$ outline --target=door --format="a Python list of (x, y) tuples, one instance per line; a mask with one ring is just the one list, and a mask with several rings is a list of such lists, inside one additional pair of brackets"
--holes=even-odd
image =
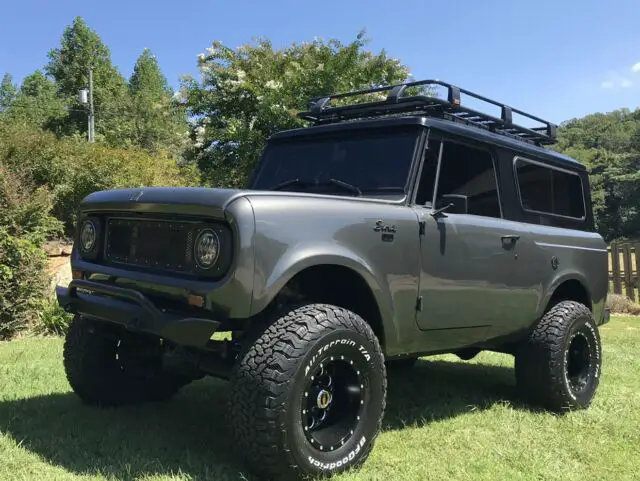
[[(417, 206), (424, 223), (423, 235), (421, 239), (421, 268), (419, 289), (423, 307), (416, 316), (420, 330), (434, 330), (476, 328), (478, 339), (471, 339), (465, 334), (467, 342), (478, 341), (493, 336), (500, 325), (519, 316), (519, 303), (522, 299), (513, 283), (518, 267), (518, 254), (523, 242), (527, 242), (526, 227), (521, 223), (503, 220), (496, 163), (492, 153), (476, 145), (466, 144), (456, 140), (446, 138), (436, 142), (432, 141), (423, 166), (416, 203), (424, 202), (424, 207)], [(455, 204), (447, 210), (437, 212), (453, 200)], [(431, 202), (427, 201), (429, 189), (434, 193)]]

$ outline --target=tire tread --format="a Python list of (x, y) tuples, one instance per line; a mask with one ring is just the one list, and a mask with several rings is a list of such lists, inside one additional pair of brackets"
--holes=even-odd
[[(564, 381), (563, 348), (566, 334), (575, 320), (581, 317), (587, 317), (595, 326), (591, 311), (584, 305), (578, 302), (565, 300), (551, 307), (541, 319), (527, 340), (520, 348), (516, 356), (515, 370), (518, 388), (524, 397), (532, 402), (546, 407), (554, 411), (561, 411), (581, 407), (568, 396), (564, 388)], [(599, 336), (597, 340), (599, 347)]]
[(188, 379), (163, 372), (158, 372), (152, 378), (140, 379), (133, 378), (117, 367), (113, 352), (113, 330), (96, 322), (76, 316), (70, 323), (63, 350), (63, 363), (68, 381), (73, 390), (86, 404), (108, 406), (163, 401), (171, 397), (182, 387), (188, 383)]
[[(282, 430), (278, 422), (289, 391), (289, 386), (311, 344), (320, 339), (325, 330), (353, 330), (362, 335), (380, 351), (380, 345), (370, 326), (362, 318), (347, 310), (327, 304), (309, 304), (290, 310), (266, 328), (265, 332), (249, 347), (239, 363), (234, 374), (229, 401), (230, 418), (236, 445), (255, 470), (277, 479), (284, 479), (301, 474), (290, 451), (285, 444), (283, 452), (275, 447), (282, 444)], [(360, 463), (365, 460), (374, 444), (375, 437), (367, 444), (360, 458)], [(376, 434), (381, 429), (382, 413), (377, 421)], [(379, 369), (384, 369), (381, 354)], [(382, 386), (386, 393), (386, 378)]]

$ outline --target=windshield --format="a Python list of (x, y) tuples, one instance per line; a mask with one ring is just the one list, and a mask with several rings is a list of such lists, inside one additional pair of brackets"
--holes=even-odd
[(293, 138), (271, 142), (268, 146), (254, 181), (252, 188), (260, 190), (272, 189), (375, 197), (386, 196), (400, 198), (404, 195), (418, 132), (414, 129), (408, 129), (381, 132), (377, 130), (357, 133), (346, 131), (331, 135), (300, 138)]

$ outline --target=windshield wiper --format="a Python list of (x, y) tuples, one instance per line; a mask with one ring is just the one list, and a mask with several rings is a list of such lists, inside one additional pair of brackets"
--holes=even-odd
[(356, 186), (352, 184), (342, 181), (338, 179), (331, 178), (326, 181), (327, 183), (338, 186), (357, 195), (357, 196), (361, 196), (362, 194), (361, 190)]
[(300, 185), (305, 186), (309, 183), (302, 181), (302, 180), (298, 178), (293, 178), (295, 179), (289, 179), (269, 188), (268, 190), (280, 190), (280, 189), (294, 185)]
[(304, 187), (315, 186), (326, 184), (334, 185), (355, 194), (360, 197), (362, 194), (361, 190), (356, 186), (352, 184), (336, 179), (332, 178), (322, 182), (317, 183), (313, 183), (306, 181), (302, 180), (299, 178), (294, 178), (282, 182), (268, 189), (271, 190), (278, 190), (283, 189), (287, 187), (294, 186), (300, 186)]

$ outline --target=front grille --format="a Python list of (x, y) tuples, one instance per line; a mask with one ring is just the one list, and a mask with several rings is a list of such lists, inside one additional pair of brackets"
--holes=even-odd
[(107, 261), (111, 262), (158, 269), (185, 272), (192, 271), (194, 267), (192, 252), (195, 225), (191, 223), (169, 222), (165, 221), (111, 218), (107, 220), (106, 244), (105, 255)]

